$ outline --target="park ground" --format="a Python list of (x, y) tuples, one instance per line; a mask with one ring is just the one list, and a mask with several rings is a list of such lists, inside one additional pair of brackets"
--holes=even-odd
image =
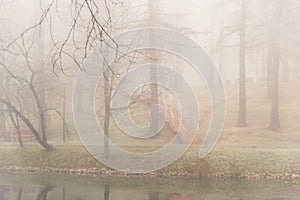
[[(198, 158), (198, 146), (193, 146), (179, 159), (169, 166), (163, 169), (143, 175), (168, 176), (220, 176), (256, 178), (264, 177), (269, 178), (284, 178), (300, 180), (300, 148), (290, 148), (286, 149), (278, 148), (241, 148), (217, 147), (206, 157), (202, 159)], [(0, 150), (1, 170), (15, 172), (41, 172), (87, 174), (119, 174), (124, 175), (124, 172), (117, 172), (106, 167), (95, 159), (81, 146), (56, 146), (56, 149), (50, 152), (35, 145), (28, 145), (22, 149), (15, 145), (1, 145)]]
[[(299, 81), (284, 83), (283, 81), (280, 85), (280, 107), (281, 129), (275, 132), (269, 130), (268, 126), (270, 111), (270, 101), (267, 97), (266, 92), (267, 91), (266, 84), (248, 83), (247, 103), (248, 109), (247, 111), (248, 123), (247, 127), (241, 128), (236, 128), (235, 125), (238, 109), (238, 90), (236, 86), (226, 86), (227, 100), (227, 114), (224, 129), (218, 142), (214, 149), (207, 157), (200, 159), (198, 157), (199, 146), (195, 145), (190, 148), (182, 157), (168, 167), (149, 174), (150, 175), (173, 176), (186, 176), (190, 175), (207, 176), (223, 176), (246, 177), (252, 178), (259, 177), (300, 179), (300, 109), (299, 105), (300, 99), (300, 94), (297, 92)], [(79, 142), (71, 143), (68, 145), (61, 145), (53, 137), (50, 143), (54, 144), (56, 150), (50, 151), (46, 151), (34, 143), (26, 144), (24, 148), (20, 148), (17, 143), (0, 143), (0, 169), (6, 171), (21, 171), (32, 172), (37, 171), (61, 173), (101, 174), (104, 173), (112, 174), (117, 173), (103, 165), (91, 156)], [(119, 142), (119, 140), (123, 141), (126, 147), (128, 143), (132, 144), (128, 149), (134, 151), (151, 151), (157, 149), (157, 147), (151, 147), (151, 142), (142, 149), (134, 146), (140, 141), (126, 141), (127, 137), (118, 137), (112, 132), (112, 141)], [(167, 140), (174, 136), (165, 128), (166, 133), (159, 136), (155, 140)], [(200, 128), (203, 130), (201, 134), (202, 140), (210, 120), (204, 120)]]

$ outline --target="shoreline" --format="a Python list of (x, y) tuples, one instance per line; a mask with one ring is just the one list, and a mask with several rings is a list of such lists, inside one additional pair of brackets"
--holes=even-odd
[(140, 173), (135, 174), (114, 170), (107, 167), (95, 159), (86, 151), (84, 147), (76, 146), (55, 146), (55, 150), (49, 152), (35, 145), (22, 148), (15, 146), (8, 146), (0, 145), (0, 172), (17, 173), (36, 173), (59, 174), (81, 175), (104, 176), (161, 177), (226, 177), (256, 179), (266, 179), (271, 180), (275, 179), (284, 180), (293, 180), (300, 181), (300, 149), (270, 149), (248, 148), (229, 148), (217, 147), (206, 157), (202, 159), (197, 158), (199, 149), (192, 147), (181, 157), (169, 166), (154, 172)]
[(95, 177), (99, 176), (104, 176), (127, 177), (144, 177), (149, 178), (147, 177), (156, 178), (156, 177), (163, 178), (180, 178), (178, 177), (185, 178), (191, 177), (204, 178), (234, 178), (254, 180), (274, 180), (295, 181), (300, 182), (300, 175), (296, 174), (263, 174), (251, 173), (241, 176), (237, 176), (222, 174), (209, 174), (205, 175), (201, 174), (192, 174), (179, 172), (170, 174), (163, 172), (158, 171), (154, 172), (138, 173), (128, 173), (120, 171), (105, 169), (107, 168), (97, 169), (82, 169), (60, 168), (56, 168), (48, 167), (46, 168), (30, 167), (6, 166), (0, 166), (0, 173), (27, 174), (37, 174), (39, 173), (51, 175), (66, 175), (87, 176), (91, 176)]

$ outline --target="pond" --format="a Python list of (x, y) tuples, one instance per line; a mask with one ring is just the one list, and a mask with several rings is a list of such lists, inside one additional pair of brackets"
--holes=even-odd
[(95, 200), (188, 200), (203, 200), (244, 199), (281, 200), (290, 199), (288, 200), (300, 199), (300, 183), (296, 182), (277, 180), (268, 181), (266, 180), (253, 180), (237, 178), (202, 178), (196, 177), (190, 178), (164, 178), (142, 177), (131, 177), (85, 176), (38, 174), (16, 174), (0, 173), (0, 200)]

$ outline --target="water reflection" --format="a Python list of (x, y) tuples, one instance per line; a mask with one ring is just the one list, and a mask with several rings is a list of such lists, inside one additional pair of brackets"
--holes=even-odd
[(148, 178), (136, 177), (132, 178), (126, 177), (99, 177), (77, 176), (47, 175), (35, 174), (0, 174), (0, 200), (80, 200), (137, 200), (198, 200), (241, 199), (254, 199), (269, 200), (282, 199), (298, 200), (300, 196), (300, 183), (296, 182), (289, 182), (277, 180), (275, 181), (259, 181), (240, 179), (185, 178)]
[(8, 185), (0, 185), (0, 200), (2, 200), (3, 198), (3, 200), (7, 199), (7, 194), (6, 193), (10, 190), (10, 186)]
[(47, 186), (44, 188), (39, 192), (37, 197), (36, 200), (46, 200), (47, 198), (47, 194), (55, 188), (52, 186)]
[(105, 200), (109, 200), (110, 192), (110, 185), (105, 185), (104, 199)]

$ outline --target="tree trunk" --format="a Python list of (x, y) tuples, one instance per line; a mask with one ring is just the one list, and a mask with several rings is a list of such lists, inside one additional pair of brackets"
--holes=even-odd
[[(25, 145), (23, 145), (23, 141), (21, 136), (20, 129), (19, 119), (17, 114), (13, 115), (13, 113), (10, 109), (10, 107), (5, 104), (6, 103), (1, 102), (2, 105), (6, 105), (7, 109), (8, 107), (9, 112), (9, 116), (12, 123), (14, 127), (17, 132), (18, 138), (18, 142), (21, 148), (22, 147)], [(7, 93), (3, 92), (4, 93), (5, 93), (6, 98), (9, 104), (11, 104), (10, 95), (10, 83), (7, 79), (6, 81), (6, 85)], [(4, 91), (4, 87), (5, 86), (1, 85), (2, 86), (2, 90)]]
[[(40, 128), (42, 136), (43, 141), (47, 143), (47, 138), (48, 120), (47, 113), (43, 110), (46, 110), (47, 104), (47, 96), (46, 81), (47, 79), (46, 68), (44, 60), (44, 48), (45, 50), (44, 38), (45, 32), (43, 26), (41, 26), (38, 37), (36, 41), (37, 50), (36, 55), (36, 61), (35, 65), (39, 71), (40, 72), (36, 73), (37, 82), (34, 87), (31, 81), (30, 85), (31, 89), (34, 94), (35, 99), (39, 114), (40, 122)], [(43, 7), (44, 5), (43, 1), (41, 1), (36, 5), (39, 7)], [(40, 15), (39, 11), (35, 14)], [(42, 92), (37, 92), (37, 91), (41, 91)]]
[(280, 127), (279, 108), (279, 90), (278, 85), (279, 77), (280, 53), (280, 48), (281, 50), (280, 44), (281, 21), (283, 5), (284, 2), (282, 0), (278, 0), (273, 2), (275, 7), (273, 10), (272, 16), (272, 20), (270, 20), (270, 35), (269, 52), (268, 50), (269, 56), (269, 88), (271, 104), (270, 123), (270, 129), (273, 131), (278, 131)]
[(110, 80), (110, 74), (108, 69), (107, 73), (108, 71), (107, 75), (104, 80), (104, 101), (105, 107), (104, 120), (104, 135), (105, 133), (104, 142), (104, 153), (106, 158), (108, 158), (110, 155), (109, 142), (109, 129), (110, 119), (111, 109), (110, 105), (111, 99), (111, 89), (112, 91)]
[[(3, 110), (4, 110), (4, 106), (5, 104), (1, 102), (0, 103), (0, 131), (1, 137), (6, 131), (6, 125), (5, 118), (5, 114)], [(3, 91), (0, 90), (0, 95), (2, 95)], [(1, 76), (0, 78), (2, 78)], [(0, 81), (2, 81), (1, 79)]]
[(245, 58), (245, 46), (246, 26), (246, 0), (241, 0), (241, 23), (239, 51), (239, 111), (238, 118), (236, 126), (239, 127), (244, 127), (247, 125), (246, 118), (246, 79)]
[(46, 123), (46, 118), (44, 108), (42, 104), (34, 87), (32, 84), (33, 83), (29, 83), (30, 88), (33, 94), (38, 111), (39, 115), (40, 128), (41, 128), (42, 139), (43, 143), (47, 144), (47, 140)]
[(0, 103), (0, 134), (5, 134), (3, 133), (7, 131), (6, 130), (5, 115), (3, 111), (2, 111), (4, 106), (2, 105), (4, 104)]
[[(151, 79), (153, 82), (150, 87), (151, 91), (151, 101), (150, 99), (151, 105), (158, 104), (158, 83), (157, 85), (158, 79), (157, 68), (156, 66), (152, 68), (151, 67), (150, 73)], [(148, 24), (151, 28), (152, 27), (156, 26), (156, 14), (158, 6), (157, 4), (158, 2), (154, 0), (149, 0), (148, 3)], [(150, 128), (149, 132), (152, 132), (152, 130), (157, 130), (158, 124), (158, 111), (156, 108), (151, 114), (151, 123)], [(156, 37), (154, 33), (151, 33), (149, 36), (149, 41), (150, 45), (155, 45), (156, 41), (155, 42)], [(154, 49), (153, 51), (154, 52), (150, 54), (150, 58), (156, 60), (157, 58), (157, 54)]]
[(48, 150), (53, 150), (54, 148), (53, 146), (49, 144), (40, 137), (39, 133), (34, 127), (28, 118), (25, 116), (11, 104), (5, 100), (4, 99), (0, 99), (0, 103), (1, 102), (7, 105), (8, 108), (9, 106), (9, 110), (15, 113), (25, 124), (30, 130), (35, 137), (38, 143), (43, 147)]
[(288, 58), (284, 58), (286, 59), (282, 59), (282, 71), (283, 69), (282, 74), (282, 78), (281, 80), (285, 82), (289, 81), (290, 77), (290, 71), (289, 62)]
[(278, 80), (278, 69), (279, 68), (275, 67), (273, 73), (272, 71), (273, 76), (272, 79), (271, 96), (271, 108), (270, 125), (270, 129), (273, 131), (278, 131), (280, 127), (279, 110), (279, 97)]
[(21, 148), (22, 147), (24, 146), (22, 138), (20, 131), (20, 127), (18, 114), (17, 116), (15, 113), (15, 119), (12, 113), (12, 111), (9, 111), (10, 118), (17, 133), (18, 137), (18, 142)]
[(219, 39), (219, 44), (215, 44), (218, 45), (219, 45), (218, 57), (217, 62), (218, 62), (219, 72), (221, 76), (225, 82), (225, 83), (227, 82), (226, 77), (225, 70), (223, 64), (223, 45), (224, 35), (223, 37), (224, 31), (224, 5), (222, 2), (219, 8), (220, 12), (219, 22), (220, 24), (219, 32), (219, 36), (220, 40)]
[(279, 90), (278, 86), (279, 72), (279, 56), (278, 49), (279, 47), (277, 42), (273, 40), (273, 46), (272, 44), (269, 50), (269, 54), (271, 63), (269, 63), (270, 67), (269, 76), (269, 88), (271, 105), (270, 122), (270, 129), (273, 131), (278, 131), (280, 127), (279, 110)]

